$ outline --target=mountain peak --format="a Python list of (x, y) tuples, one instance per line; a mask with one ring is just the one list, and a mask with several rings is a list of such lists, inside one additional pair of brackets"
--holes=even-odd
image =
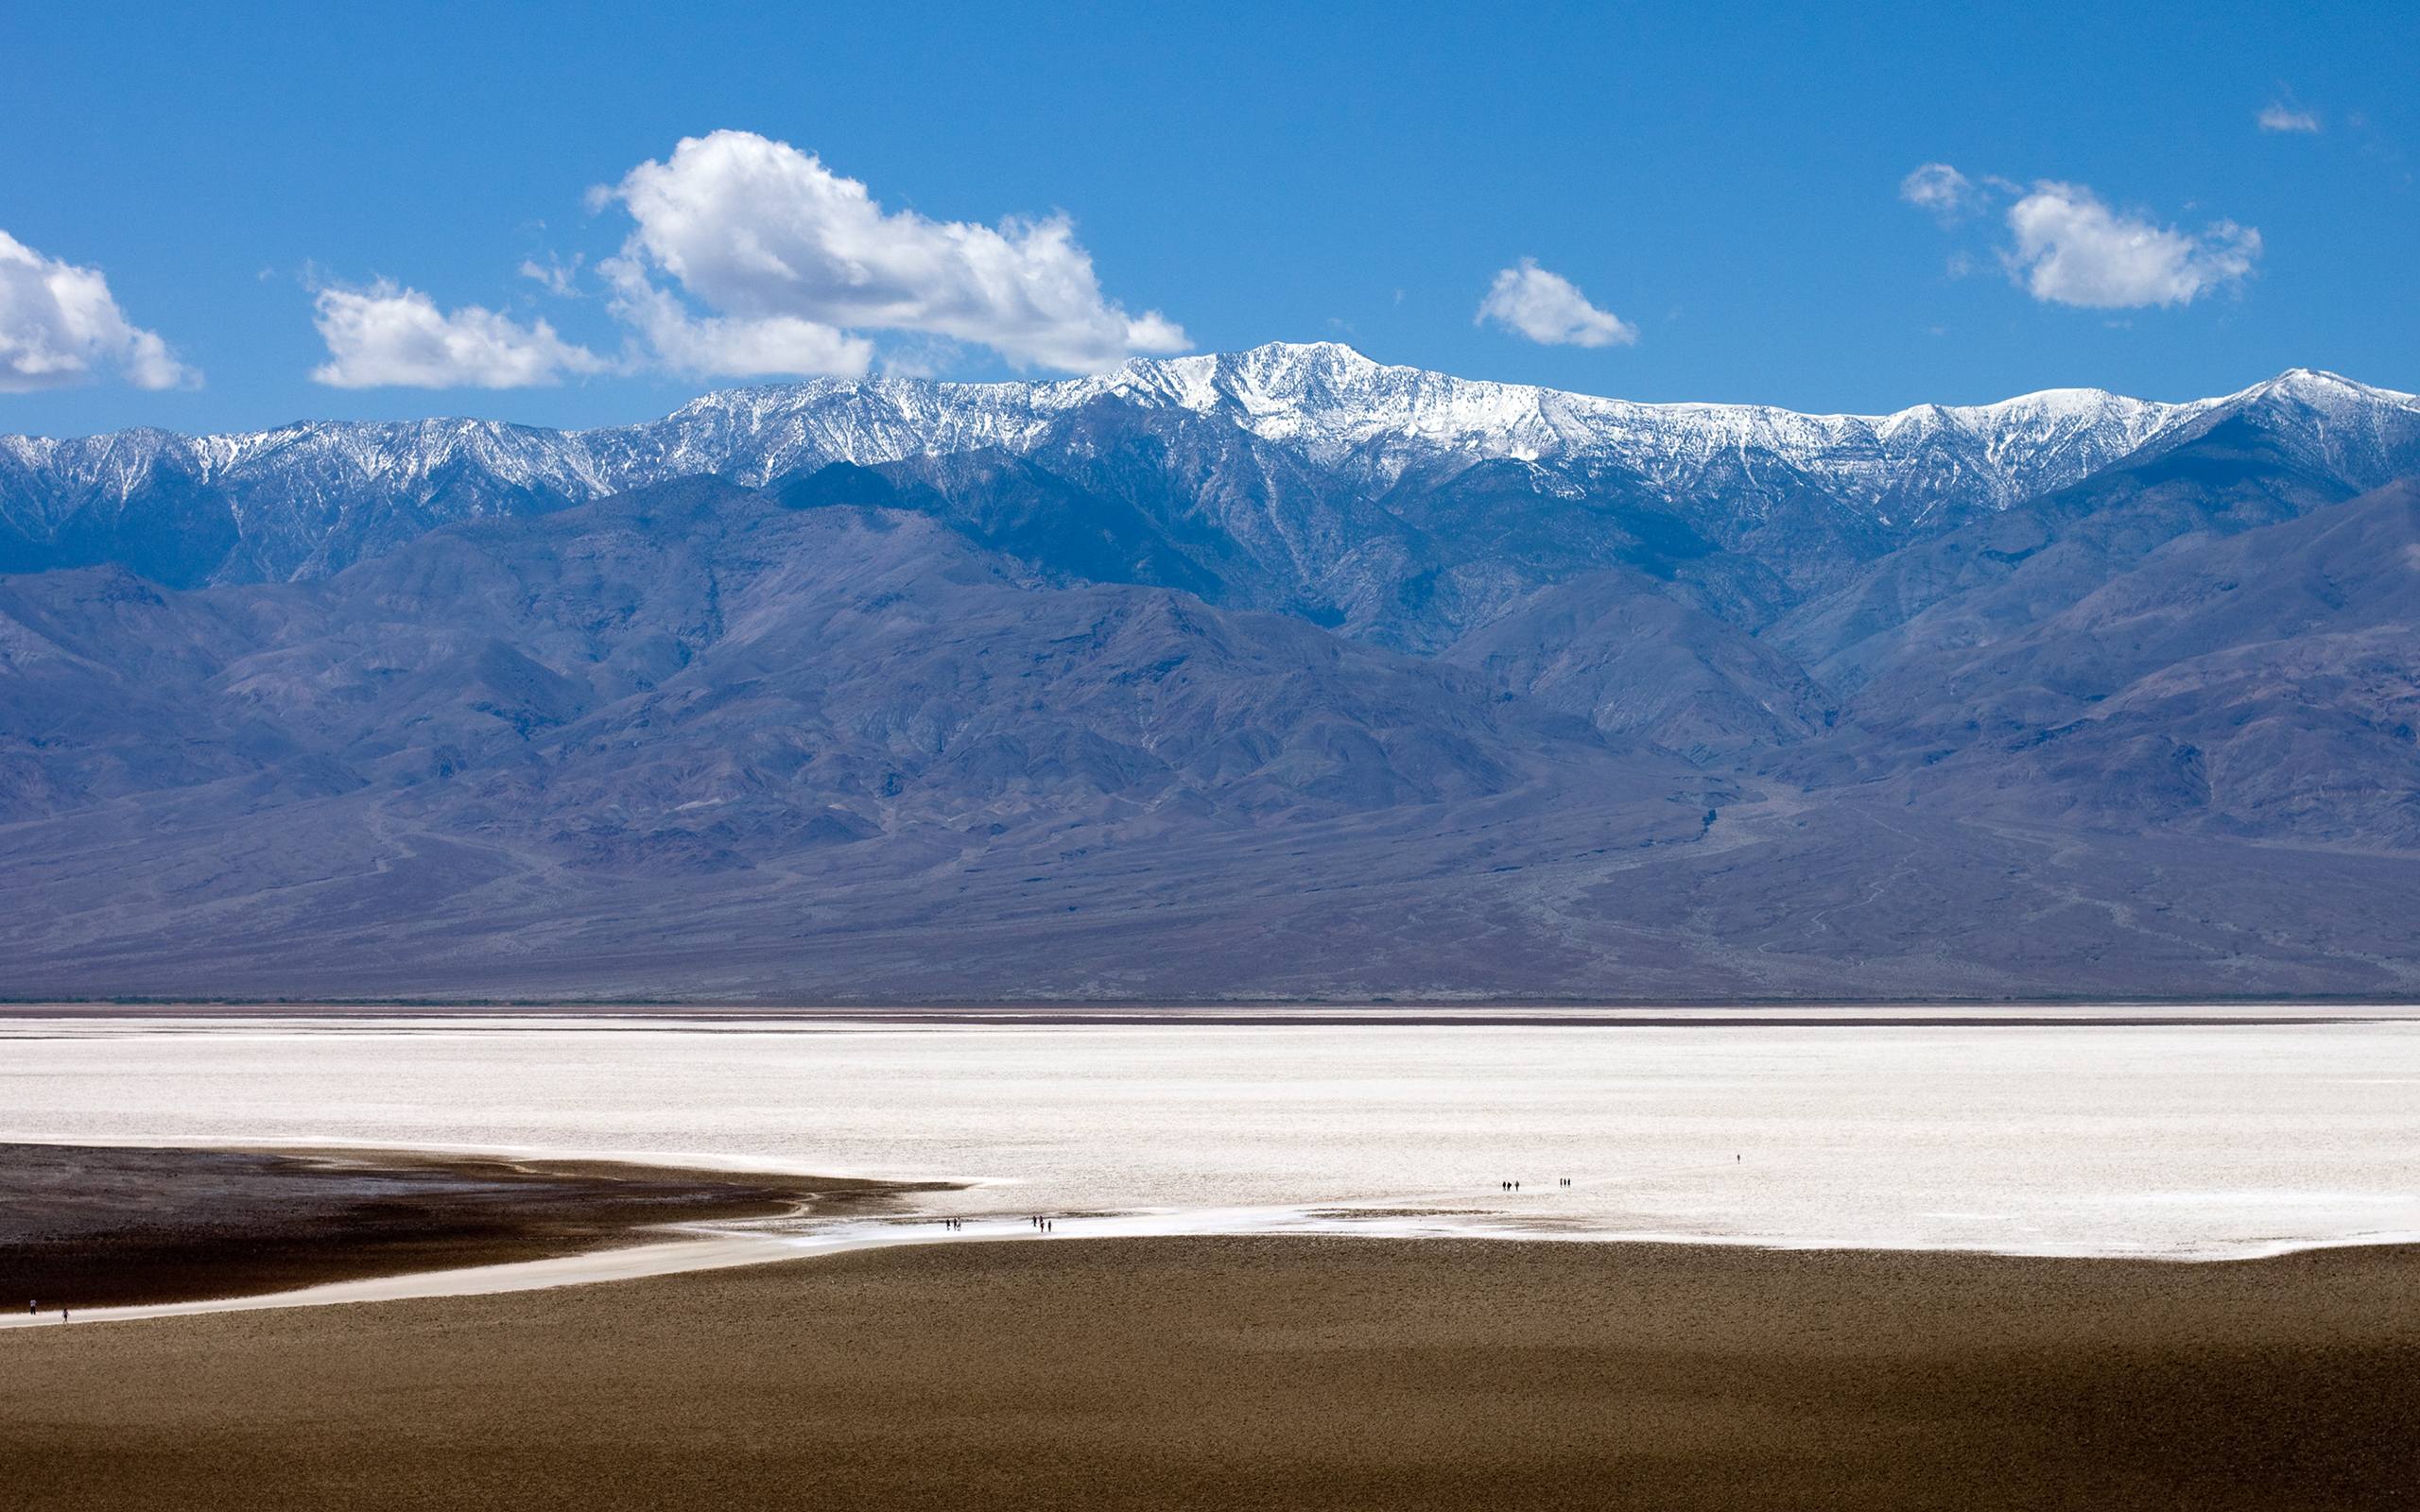
[(1311, 364), (1333, 367), (1374, 368), (1381, 366), (1349, 344), (1329, 340), (1301, 342), (1275, 340), (1221, 356), (1236, 363), (1285, 364)]
[(69, 440), (0, 438), (0, 561), (55, 563), (120, 529), (120, 517), (218, 520), (205, 539), (225, 557), (193, 570), (221, 582), (326, 573), (430, 524), (578, 502), (683, 475), (711, 474), (749, 487), (838, 461), (869, 466), (987, 451), (1017, 455), (1048, 454), (1074, 416), (1104, 404), (1185, 413), (1250, 438), (1252, 446), (1326, 472), (1337, 489), (1374, 500), (1412, 473), (1449, 476), (1478, 462), (1517, 461), (1557, 473), (1549, 491), (1571, 497), (1606, 489), (1677, 510), (1717, 509), (1751, 521), (1819, 507), (1892, 530), (1949, 511), (1997, 510), (2071, 483), (2143, 447), (2256, 405), (2297, 433), (2297, 444), (2353, 480), (2382, 478), (2402, 465), (2420, 400), (2302, 368), (2224, 399), (2169, 405), (2086, 388), (2049, 389), (1980, 405), (1921, 405), (1886, 416), (1812, 415), (1762, 405), (1637, 403), (1380, 363), (1341, 341), (1279, 342), (1236, 352), (1129, 362), (1111, 373), (1042, 382), (953, 383), (892, 377), (827, 378), (708, 392), (659, 421), (585, 431), (553, 431), (472, 419), (300, 424), (250, 434), (190, 438), (146, 430)]
[(1352, 347), (1338, 342), (1270, 342), (1237, 352), (1130, 361), (1116, 375), (1118, 387), (1167, 393), (1250, 395), (1292, 399), (1356, 388), (1386, 369)]
[(2229, 402), (2263, 399), (2287, 399), (2324, 408), (2347, 404), (2360, 405), (2383, 404), (2407, 408), (2420, 403), (2420, 396), (2366, 385), (2329, 370), (2297, 366), (2229, 397)]

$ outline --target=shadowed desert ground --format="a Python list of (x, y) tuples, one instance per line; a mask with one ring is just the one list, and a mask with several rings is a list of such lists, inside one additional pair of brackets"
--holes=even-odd
[(2420, 1456), (2420, 1252), (2377, 1247), (2207, 1264), (1632, 1245), (1288, 1238), (952, 1243), (556, 1291), (21, 1331), (0, 1339), (0, 1478), (22, 1507), (1341, 1507), (2332, 1508), (2412, 1506)]
[(866, 1180), (643, 1166), (597, 1160), (534, 1160), (359, 1149), (310, 1153), (0, 1143), (0, 1305), (15, 1311), (37, 1299), (49, 1311), (255, 1295), (332, 1281), (539, 1259), (640, 1242), (654, 1226), (787, 1214), (880, 1211), (914, 1186)]

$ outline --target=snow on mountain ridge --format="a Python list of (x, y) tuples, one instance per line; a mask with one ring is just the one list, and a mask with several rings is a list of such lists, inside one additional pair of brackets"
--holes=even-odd
[(1782, 487), (1838, 494), (1842, 505), (1884, 520), (1920, 518), (1959, 490), (1996, 508), (2083, 476), (2213, 402), (2169, 405), (2089, 389), (2057, 389), (1974, 406), (1920, 405), (1884, 416), (1808, 415), (1770, 406), (1639, 403), (1381, 365), (1341, 344), (1276, 344), (1241, 352), (1132, 361), (1105, 375), (1037, 384), (943, 384), (879, 379), (766, 387), (704, 396), (662, 423), (685, 428), (681, 452), (691, 466), (753, 483), (817, 461), (882, 462), (987, 446), (1024, 452), (1044, 441), (1061, 416), (1104, 399), (1176, 409), (1234, 424), (1256, 438), (1384, 488), (1420, 462), (1497, 458), (1620, 469), (1669, 495)]
[(184, 486), (223, 493), (251, 569), (278, 576), (327, 559), (311, 536), (383, 499), (438, 523), (548, 502), (576, 502), (677, 476), (713, 472), (748, 486), (838, 460), (867, 465), (989, 448), (1027, 454), (1044, 446), (1075, 413), (1101, 403), (1179, 410), (1236, 428), (1375, 491), (1420, 467), (1450, 469), (1492, 457), (1549, 466), (1574, 484), (1610, 476), (1672, 502), (1717, 502), (1761, 518), (1803, 496), (1884, 525), (1904, 525), (1949, 506), (1999, 508), (2066, 484), (2195, 421), (2266, 399), (2308, 415), (2303, 426), (2330, 455), (2378, 452), (2363, 417), (2420, 408), (2413, 397), (2298, 369), (2225, 398), (2163, 404), (2092, 389), (2051, 389), (1975, 406), (1920, 405), (1880, 416), (1803, 414), (1772, 406), (1640, 403), (1383, 365), (1340, 343), (1270, 344), (1237, 352), (1132, 361), (1105, 374), (1055, 381), (965, 384), (890, 378), (814, 381), (709, 392), (656, 421), (580, 431), (555, 431), (464, 418), (392, 422), (301, 422), (261, 432), (192, 438), (147, 428), (76, 439), (0, 436), (0, 526), (43, 540), (81, 512), (115, 510), (147, 488)]

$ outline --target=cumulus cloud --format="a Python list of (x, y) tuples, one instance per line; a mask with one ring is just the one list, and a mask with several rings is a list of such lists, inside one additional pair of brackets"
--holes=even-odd
[[(1997, 250), (2000, 263), (2016, 284), (2038, 301), (2084, 308), (2118, 309), (2187, 304), (2205, 295), (2238, 285), (2251, 275), (2263, 249), (2259, 232), (2223, 219), (2193, 233), (2114, 210), (2087, 186), (2052, 180), (2037, 181), (2029, 188), (1991, 174), (1973, 180), (1947, 163), (1928, 162), (1907, 175), (1900, 184), (1900, 198), (1934, 215), (1945, 228), (1988, 206), (2006, 202), (2005, 223), (2014, 240)], [(1960, 277), (1978, 266), (1974, 255), (1962, 249), (1950, 254), (1950, 273)]]
[(1133, 355), (1182, 352), (1190, 344), (1181, 327), (1153, 311), (1135, 317), (1103, 295), (1090, 256), (1064, 215), (1008, 218), (995, 227), (885, 211), (861, 182), (832, 172), (816, 156), (752, 132), (724, 130), (682, 141), (666, 162), (648, 161), (591, 197), (593, 206), (619, 203), (637, 224), (607, 276), (625, 315), (672, 365), (705, 373), (862, 373), (871, 359), (871, 345), (855, 331), (906, 332), (988, 347), (1015, 366), (1096, 371)]
[(1635, 327), (1590, 302), (1573, 283), (1540, 266), (1533, 257), (1523, 257), (1517, 265), (1498, 271), (1478, 308), (1475, 323), (1493, 323), (1539, 343), (1596, 348), (1636, 343), (1639, 334)]
[(606, 371), (614, 366), (607, 358), (562, 339), (544, 318), (526, 325), (477, 305), (442, 312), (425, 293), (382, 280), (365, 290), (328, 286), (317, 290), (315, 321), (331, 359), (311, 371), (314, 382), (349, 388), (381, 387), (513, 388), (554, 385), (567, 375)]
[(1902, 180), (1898, 193), (1904, 201), (1926, 210), (1945, 223), (1955, 221), (1972, 209), (1979, 195), (1976, 185), (1952, 165), (1935, 162), (1920, 165)]
[(114, 375), (143, 389), (199, 387), (201, 374), (177, 360), (160, 335), (132, 324), (117, 304), (101, 271), (44, 256), (0, 231), (0, 392), (24, 392), (67, 387)]
[(872, 368), (873, 342), (823, 323), (786, 314), (700, 317), (669, 291), (656, 284), (634, 255), (601, 260), (597, 267), (612, 290), (608, 307), (616, 318), (636, 331), (662, 365), (683, 373), (712, 376), (820, 375), (862, 376)]
[(2087, 187), (2043, 180), (2010, 207), (2006, 218), (2015, 245), (2004, 257), (2013, 278), (2038, 301), (2082, 307), (2106, 309), (2186, 304), (2204, 295), (2240, 284), (2251, 273), (2262, 249), (2258, 231), (2221, 220), (2196, 235), (2113, 211)]
[(2290, 107), (2285, 103), (2273, 101), (2257, 113), (2256, 121), (2262, 131), (2285, 133), (2318, 133), (2322, 129), (2322, 123), (2314, 112)]

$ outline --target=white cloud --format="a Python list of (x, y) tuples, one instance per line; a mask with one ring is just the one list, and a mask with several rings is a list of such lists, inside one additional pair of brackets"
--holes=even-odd
[(592, 352), (562, 340), (544, 318), (526, 325), (476, 305), (443, 313), (425, 293), (382, 280), (366, 290), (323, 286), (315, 293), (316, 322), (331, 359), (312, 371), (313, 381), (332, 387), (354, 388), (382, 386), (504, 388), (550, 386), (568, 375), (607, 371), (614, 365)]
[[(835, 174), (811, 154), (753, 133), (725, 130), (682, 141), (666, 162), (648, 161), (589, 198), (593, 209), (618, 201), (638, 223), (611, 274), (617, 302), (668, 363), (705, 373), (862, 373), (871, 360), (870, 345), (848, 331), (906, 331), (989, 347), (1015, 365), (1078, 371), (1099, 370), (1133, 354), (1176, 352), (1189, 346), (1183, 329), (1154, 311), (1134, 317), (1103, 296), (1090, 257), (1064, 215), (1004, 220), (998, 227), (930, 220), (911, 212), (886, 213), (861, 182)], [(701, 317), (651, 279), (658, 271), (711, 313)]]
[(916, 337), (891, 344), (881, 354), (880, 367), (885, 376), (911, 379), (932, 379), (950, 369), (963, 357), (960, 344), (944, 337)]
[(575, 253), (567, 262), (550, 255), (543, 264), (535, 258), (524, 258), (518, 268), (519, 275), (536, 283), (548, 294), (562, 299), (579, 296), (578, 280), (585, 254)]
[(2272, 102), (2257, 113), (2256, 121), (2260, 129), (2271, 132), (2292, 133), (2316, 133), (2322, 130), (2322, 124), (2315, 112), (2292, 108), (2282, 102)]
[(641, 335), (659, 363), (680, 372), (703, 375), (750, 376), (812, 374), (860, 377), (872, 368), (873, 343), (826, 324), (788, 315), (698, 317), (672, 293), (653, 283), (634, 256), (602, 259), (597, 267), (612, 288), (608, 310)]
[(1540, 344), (1595, 347), (1635, 344), (1639, 335), (1637, 328), (1591, 303), (1570, 281), (1539, 266), (1534, 258), (1523, 257), (1517, 265), (1498, 271), (1478, 311), (1474, 323), (1495, 323)]
[(1927, 211), (1945, 224), (1955, 221), (1972, 209), (1979, 195), (1975, 184), (1954, 167), (1945, 163), (1927, 163), (1910, 172), (1900, 181), (1899, 196), (1904, 201)]
[[(2043, 180), (2028, 188), (1993, 174), (1977, 181), (1945, 163), (1925, 163), (1900, 181), (1900, 198), (1932, 214), (1946, 229), (1996, 200), (2010, 199), (2005, 218), (2014, 243), (2000, 249), (1998, 258), (2013, 279), (2037, 301), (2106, 310), (2184, 304), (2239, 284), (2251, 274), (2263, 248), (2258, 231), (2221, 219), (2195, 234), (2114, 211), (2087, 186)], [(1951, 278), (1963, 277), (1978, 266), (1968, 249), (1953, 250), (1947, 266)]]
[(159, 335), (132, 324), (116, 303), (100, 270), (45, 257), (0, 231), (0, 392), (24, 392), (73, 386), (115, 373), (139, 388), (155, 389), (199, 386), (200, 373), (178, 361)]
[(2241, 283), (2250, 273), (2262, 249), (2258, 231), (2221, 220), (2196, 235), (2114, 212), (2095, 194), (2082, 185), (2042, 181), (2008, 210), (2007, 222), (2016, 244), (2004, 257), (2012, 276), (2037, 300), (2074, 306), (2106, 309), (2186, 304), (2202, 296)]

